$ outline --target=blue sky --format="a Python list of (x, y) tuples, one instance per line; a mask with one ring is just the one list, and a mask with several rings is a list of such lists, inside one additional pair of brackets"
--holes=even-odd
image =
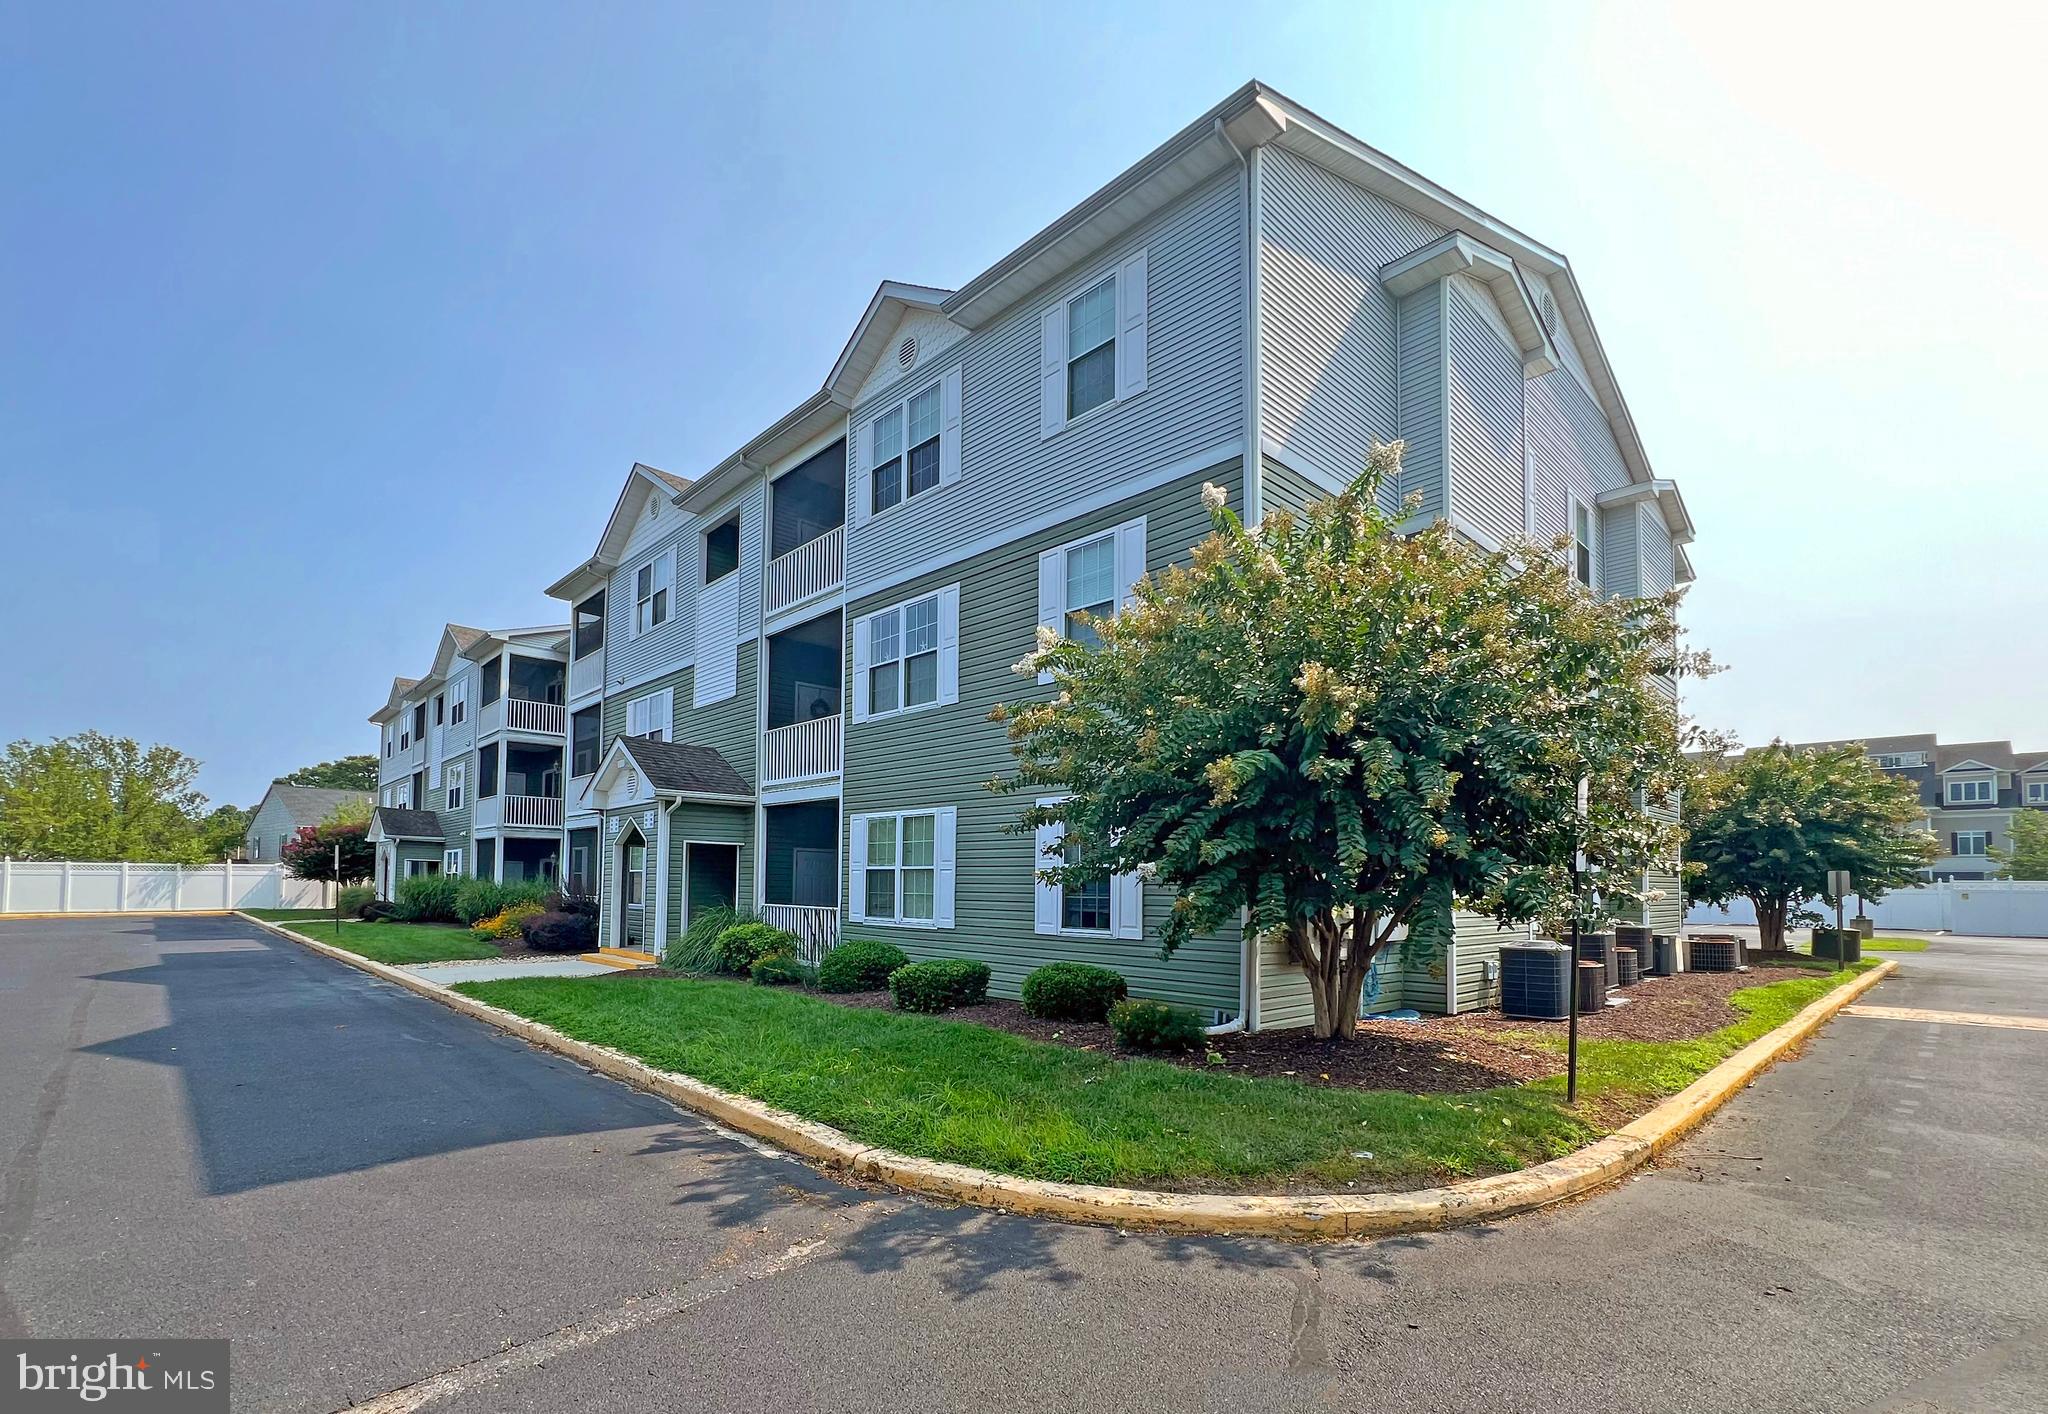
[(1690, 693), (1700, 717), (1752, 740), (1922, 730), (2048, 747), (2046, 622), (2048, 235), (2030, 65), (2048, 31), (2026, 12), (1957, 7), (1940, 30), (1864, 7), (1853, 27), (1795, 5), (1701, 7), (1692, 18), (1641, 5), (1175, 5), (1045, 5), (1000, 24), (965, 5), (922, 10), (663, 6), (38, 6), (15, 11), (0, 47), (0, 463), (12, 608), (0, 741), (92, 728), (172, 743), (202, 759), (207, 793), (248, 805), (274, 773), (372, 745), (366, 721), (394, 674), (425, 667), (442, 621), (519, 625), (557, 617), (540, 588), (587, 554), (632, 460), (696, 475), (818, 385), (879, 278), (957, 285), (1253, 75), (1571, 256), (1658, 472), (1680, 480), (1700, 529), (1688, 625), (1731, 669)]

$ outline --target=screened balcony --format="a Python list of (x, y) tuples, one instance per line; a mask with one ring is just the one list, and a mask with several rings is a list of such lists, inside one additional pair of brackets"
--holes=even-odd
[(771, 615), (841, 587), (844, 578), (845, 444), (843, 438), (777, 479), (771, 486), (768, 559), (765, 578), (765, 612)]
[(761, 770), (762, 784), (768, 786), (828, 778), (840, 772), (842, 740), (841, 689), (841, 615), (837, 610), (768, 637), (767, 709)]
[(566, 733), (566, 665), (561, 662), (509, 653), (484, 665), (478, 731), (483, 735), (501, 729), (532, 734), (560, 736)]
[(559, 747), (543, 747), (514, 742), (491, 742), (479, 748), (475, 816), (476, 828), (559, 829), (563, 821), (562, 752)]
[(759, 913), (763, 920), (798, 936), (803, 960), (813, 963), (838, 942), (839, 810), (837, 800), (764, 807), (763, 815), (764, 898)]

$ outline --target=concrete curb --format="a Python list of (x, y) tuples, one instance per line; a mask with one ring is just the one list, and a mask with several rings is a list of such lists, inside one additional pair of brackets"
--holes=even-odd
[(1326, 1238), (1426, 1231), (1489, 1221), (1556, 1204), (1620, 1179), (1696, 1127), (1782, 1055), (1808, 1038), (1839, 1011), (1898, 969), (1890, 959), (1814, 1002), (1630, 1124), (1571, 1155), (1512, 1173), (1406, 1193), (1246, 1196), (1170, 1193), (1019, 1178), (870, 1147), (834, 1129), (588, 1042), (263, 920), (236, 914), (260, 927), (490, 1024), (550, 1051), (836, 1170), (931, 1197), (1033, 1216), (1181, 1233)]

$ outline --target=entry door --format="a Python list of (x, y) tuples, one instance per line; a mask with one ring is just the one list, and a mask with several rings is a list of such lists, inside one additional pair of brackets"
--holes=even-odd
[(691, 843), (686, 846), (686, 912), (684, 926), (700, 909), (737, 906), (739, 847), (734, 845)]

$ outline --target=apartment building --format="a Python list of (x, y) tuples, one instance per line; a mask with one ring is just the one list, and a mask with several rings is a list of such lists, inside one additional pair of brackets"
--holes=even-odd
[[(604, 942), (656, 951), (706, 906), (741, 902), (801, 936), (812, 956), (850, 937), (887, 938), (912, 955), (982, 958), (1007, 996), (1040, 963), (1069, 957), (1118, 967), (1138, 994), (1178, 1001), (1254, 1029), (1307, 1024), (1305, 983), (1281, 950), (1222, 933), (1161, 960), (1154, 937), (1171, 899), (1131, 876), (1066, 891), (1035, 878), (1056, 837), (1015, 833), (1019, 802), (984, 789), (1011, 761), (991, 706), (1049, 689), (1012, 674), (1042, 625), (1063, 631), (1077, 612), (1113, 612), (1138, 577), (1184, 559), (1208, 528), (1199, 488), (1216, 482), (1247, 520), (1341, 489), (1363, 466), (1373, 441), (1406, 438), (1409, 457), (1388, 505), (1409, 493), (1479, 545), (1564, 536), (1574, 571), (1592, 593), (1655, 593), (1689, 581), (1692, 525), (1675, 485), (1652, 471), (1570, 268), (1562, 256), (1257, 83), (1245, 86), (957, 290), (884, 281), (815, 392), (722, 460), (687, 477), (635, 464), (591, 555), (547, 590), (567, 607), (569, 626), (444, 645), (433, 675), (396, 684), (382, 712), (388, 796), (378, 814), (396, 874), (476, 849), (473, 868), (503, 872), (512, 828), (500, 806), (496, 850), (486, 868), (480, 815), (466, 819), (416, 762), (455, 663), (517, 652), (565, 669), (558, 865), (571, 886), (598, 896)], [(1486, 919), (1462, 918), (1450, 957), (1385, 960), (1369, 991), (1371, 1008), (1471, 1009), (1497, 1001), (1499, 931)], [(1643, 920), (1676, 930), (1682, 909), (1673, 862)]]
[(448, 623), (425, 677), (395, 678), (385, 704), (368, 719), (379, 728), (379, 784), (369, 833), (377, 849), (376, 886), (385, 899), (403, 877), (446, 872), (502, 879), (555, 878), (561, 866), (564, 815), (563, 774), (567, 725), (565, 699), (570, 629), (563, 625), (489, 631)]
[[(1967, 880), (1991, 878), (1998, 870), (1990, 850), (2009, 845), (2014, 818), (2024, 809), (2048, 810), (2048, 751), (2015, 751), (2010, 740), (1940, 744), (1935, 733), (1860, 739), (1868, 755), (1882, 770), (1914, 783), (1925, 811), (1921, 826), (1933, 833), (1942, 852), (1925, 874), (1932, 880)], [(1843, 745), (1847, 742), (1805, 744), (1810, 747)]]

